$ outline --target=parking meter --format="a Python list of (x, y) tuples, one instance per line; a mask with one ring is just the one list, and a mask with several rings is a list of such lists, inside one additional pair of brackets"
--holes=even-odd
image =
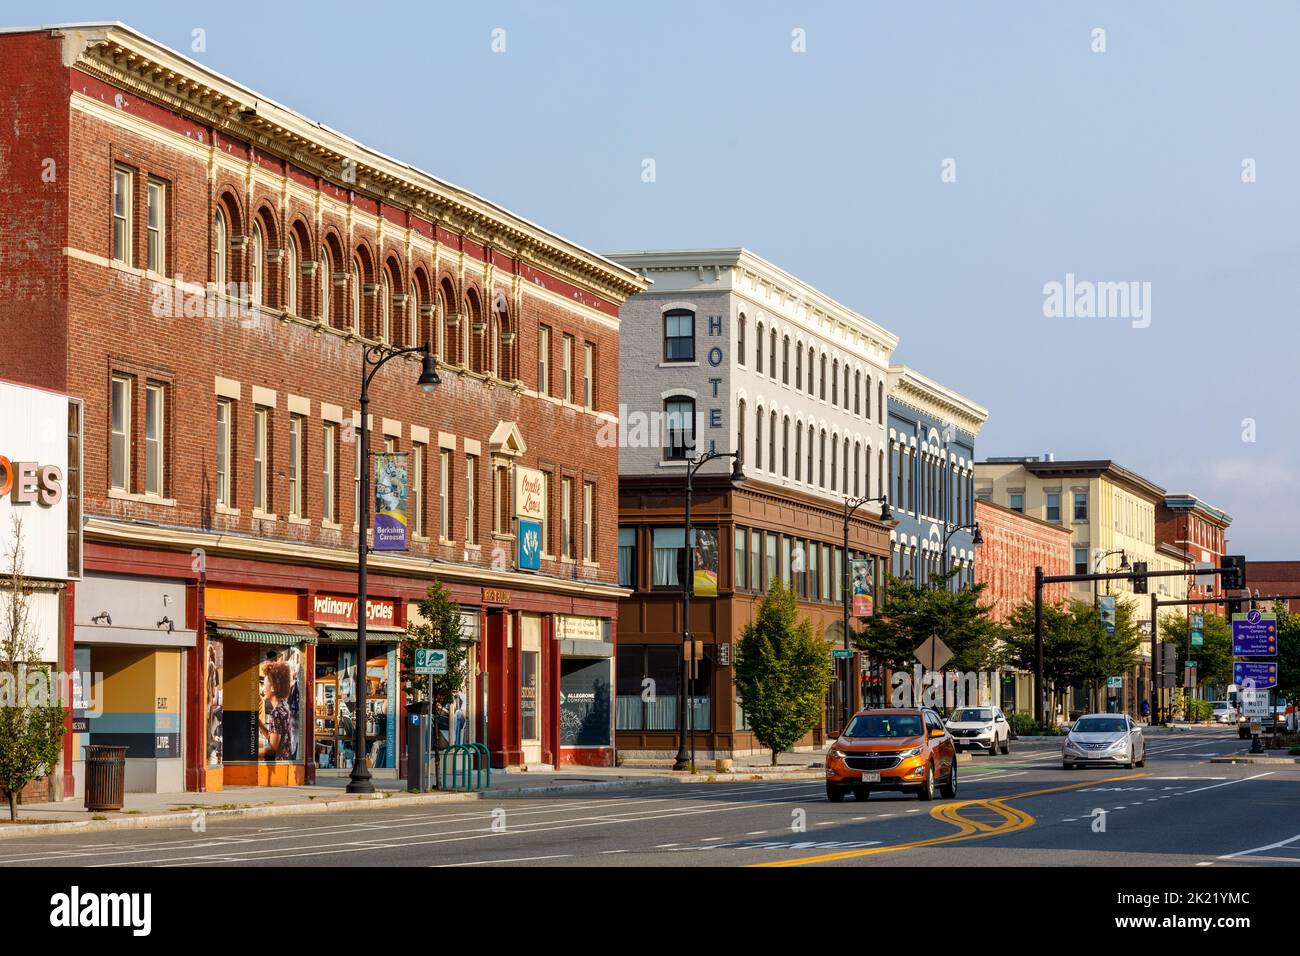
[(428, 757), (431, 752), (432, 740), (431, 729), (433, 725), (430, 701), (422, 701), (409, 704), (406, 713), (407, 777), (408, 791), (426, 791), (431, 789), (431, 770)]

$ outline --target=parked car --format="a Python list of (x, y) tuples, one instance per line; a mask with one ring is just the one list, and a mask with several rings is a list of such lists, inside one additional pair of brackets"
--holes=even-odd
[(1010, 725), (999, 707), (968, 707), (956, 709), (944, 723), (954, 740), (955, 749), (959, 752), (965, 749), (982, 749), (992, 755), (998, 752), (1009, 754)]
[(936, 712), (928, 708), (892, 708), (859, 711), (828, 750), (826, 762), (826, 791), (829, 802), (841, 802), (850, 790), (857, 800), (866, 800), (874, 790), (897, 790), (916, 793), (922, 801), (933, 800), (936, 788), (947, 798), (955, 797), (957, 784), (957, 760), (953, 739)]
[(1212, 702), (1212, 720), (1217, 723), (1226, 724), (1236, 723), (1237, 715), (1235, 706), (1231, 702), (1224, 700)]
[(1064, 770), (1089, 764), (1124, 765), (1130, 768), (1145, 766), (1145, 745), (1141, 727), (1126, 714), (1087, 714), (1075, 721), (1062, 746), (1062, 763)]

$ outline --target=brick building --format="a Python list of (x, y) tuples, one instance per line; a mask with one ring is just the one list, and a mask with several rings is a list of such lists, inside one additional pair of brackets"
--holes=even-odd
[[(1042, 566), (1045, 575), (1071, 574), (1071, 530), (1059, 524), (1039, 519), (986, 500), (976, 499), (974, 506), (974, 518), (980, 528), (983, 542), (978, 551), (975, 566), (975, 582), (986, 586), (982, 601), (991, 608), (990, 619), (1004, 622), (1018, 605), (1034, 600), (1035, 567)], [(1032, 674), (1003, 671), (1000, 704), (1007, 710), (1033, 711)], [(1068, 598), (1068, 585), (1056, 584), (1044, 586), (1044, 601), (1050, 604), (1062, 602)]]
[[(1300, 561), (1248, 561), (1247, 584), (1251, 594), (1268, 595), (1300, 595)], [(1292, 613), (1300, 612), (1300, 598), (1292, 598), (1285, 602)]]
[[(1231, 516), (1191, 494), (1168, 494), (1157, 505), (1155, 517), (1157, 541), (1182, 553), (1189, 567), (1199, 563), (1206, 563), (1215, 568), (1220, 568), (1225, 551), (1227, 530), (1231, 523)], [(1216, 576), (1210, 584), (1198, 585), (1190, 579), (1183, 598), (1220, 598), (1225, 595)], [(1202, 610), (1224, 616), (1224, 605), (1206, 604)]]
[[(5, 124), (0, 136), (0, 376), (65, 392), (85, 405), (85, 580), (69, 586), (67, 655), (98, 676), (107, 711), (71, 743), (126, 741), (130, 788), (169, 790), (300, 782), (348, 767), (354, 721), (366, 720), (368, 758), (378, 775), (400, 773), (402, 708), (395, 643), (433, 576), (443, 581), (461, 607), (473, 675), (448, 716), (448, 734), (486, 741), (498, 766), (534, 762), (612, 762), (612, 668), (616, 600), (617, 449), (597, 441), (601, 427), (617, 421), (619, 304), (647, 284), (634, 274), (468, 192), (338, 134), (116, 23), (0, 32)], [(406, 453), (409, 547), (370, 558), (369, 660), (355, 661), (357, 520), (361, 450), (356, 434), (363, 353), (372, 345), (431, 346), (442, 382), (430, 395), (417, 388), (418, 355), (392, 360), (371, 386), (370, 453)], [(517, 520), (537, 521), (541, 558), (519, 562)], [(357, 679), (367, 679), (371, 706), (360, 716), (346, 708)], [(262, 717), (288, 708), (291, 730), (271, 738)]]

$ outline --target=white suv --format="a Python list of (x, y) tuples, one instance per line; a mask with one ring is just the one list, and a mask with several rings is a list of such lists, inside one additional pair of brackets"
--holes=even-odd
[(985, 749), (991, 755), (1000, 751), (1003, 755), (1009, 753), (1010, 725), (1000, 708), (989, 706), (959, 708), (954, 710), (945, 723), (958, 751), (965, 749)]

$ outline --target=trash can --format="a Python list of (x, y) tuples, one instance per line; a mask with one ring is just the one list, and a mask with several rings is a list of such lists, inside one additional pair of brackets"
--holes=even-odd
[(85, 809), (94, 811), (109, 810), (120, 810), (123, 805), (124, 794), (126, 746), (88, 745), (86, 749), (86, 778), (84, 792)]

